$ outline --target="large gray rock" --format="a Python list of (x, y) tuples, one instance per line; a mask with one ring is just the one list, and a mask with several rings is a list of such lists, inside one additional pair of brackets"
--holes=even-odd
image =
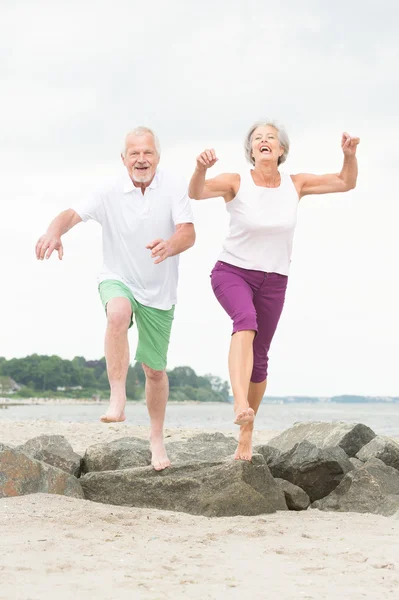
[(274, 478), (284, 479), (302, 488), (308, 495), (312, 502), (328, 495), (340, 482), (346, 473), (354, 468), (345, 452), (340, 447), (324, 448), (319, 448), (307, 441), (302, 441), (289, 451), (284, 452), (269, 459), (268, 465)]
[(349, 459), (351, 463), (355, 468), (359, 468), (363, 466), (365, 464), (362, 461), (354, 457), (352, 457)]
[(73, 451), (72, 447), (65, 437), (61, 435), (42, 435), (31, 439), (17, 448), (23, 452), (36, 459), (44, 462), (73, 475), (79, 478), (81, 470), (82, 457)]
[[(149, 442), (140, 438), (128, 437), (105, 443), (96, 444), (87, 448), (83, 461), (83, 472), (118, 470), (151, 465), (151, 458)], [(234, 438), (225, 436), (221, 433), (201, 433), (182, 441), (168, 442), (166, 446), (168, 456), (173, 465), (186, 463), (201, 462), (218, 462), (229, 456), (233, 455), (238, 443)]]
[(107, 443), (99, 443), (88, 447), (83, 458), (83, 463), (82, 472), (86, 473), (94, 471), (108, 471), (124, 469), (136, 467), (147, 466), (151, 464), (151, 456), (149, 442), (140, 438), (130, 437), (126, 437)]
[(267, 445), (284, 452), (290, 451), (295, 445), (305, 440), (313, 444), (319, 448), (324, 448), (338, 446), (342, 448), (349, 457), (354, 457), (361, 448), (372, 440), (377, 435), (368, 427), (359, 423), (355, 424), (351, 424), (340, 422), (300, 422), (269, 441)]
[(78, 498), (84, 498), (82, 489), (78, 479), (62, 470), (56, 468), (35, 459), (21, 451), (16, 449), (0, 445), (0, 498), (4, 497), (17, 496), (41, 492), (46, 493), (58, 494)]
[(268, 444), (264, 444), (266, 445), (259, 445), (254, 447), (254, 452), (261, 454), (264, 458), (267, 464), (268, 464), (274, 461), (283, 453), (282, 451), (275, 448)]
[(399, 472), (392, 467), (386, 466), (381, 460), (373, 458), (361, 467), (347, 473), (337, 488), (328, 496), (312, 504), (312, 508), (328, 511), (370, 513), (388, 516), (395, 515), (399, 509)]
[(373, 458), (377, 458), (387, 465), (399, 470), (399, 444), (390, 438), (383, 436), (377, 436), (372, 440), (357, 453), (357, 458), (362, 461), (365, 462)]
[(186, 464), (169, 468), (159, 472), (150, 467), (135, 468), (104, 472), (91, 472), (80, 479), (86, 498), (93, 501), (117, 505), (163, 509), (213, 517), (218, 516), (251, 515), (274, 512), (278, 510), (287, 510), (284, 494), (274, 480), (263, 458), (259, 455), (254, 455), (252, 462), (235, 460), (220, 462)]
[(213, 433), (202, 433), (191, 437), (186, 440), (182, 441), (169, 442), (166, 446), (168, 456), (173, 465), (182, 463), (203, 462), (218, 462), (233, 455), (237, 446), (237, 441), (232, 437), (228, 437), (218, 432)]
[(282, 490), (285, 496), (286, 503), (289, 510), (297, 510), (295, 511), (306, 510), (310, 505), (310, 501), (309, 497), (304, 490), (288, 481), (279, 478), (275, 478), (276, 482)]
[(4, 444), (1, 441), (0, 444), (0, 452), (7, 450), (9, 450), (13, 449), (13, 446), (8, 445)]

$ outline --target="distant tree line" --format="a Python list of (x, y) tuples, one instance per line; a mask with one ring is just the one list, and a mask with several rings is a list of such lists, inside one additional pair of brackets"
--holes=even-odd
[[(89, 361), (82, 357), (76, 357), (72, 360), (67, 360), (55, 355), (51, 356), (34, 354), (23, 358), (15, 358), (8, 360), (0, 356), (0, 377), (8, 377), (15, 381), (22, 388), (13, 395), (24, 397), (89, 397), (95, 395), (105, 398), (109, 393), (109, 384), (106, 369), (105, 358)], [(219, 401), (229, 401), (229, 383), (216, 376), (210, 374), (198, 376), (192, 368), (187, 366), (180, 366), (168, 371), (170, 387), (170, 398), (174, 400)], [(127, 379), (127, 395), (130, 400), (138, 400), (144, 397), (145, 376), (141, 364), (137, 362), (129, 367)]]

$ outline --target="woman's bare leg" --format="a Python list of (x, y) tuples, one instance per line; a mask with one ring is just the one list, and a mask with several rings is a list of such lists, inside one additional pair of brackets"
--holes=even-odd
[(240, 426), (249, 423), (253, 423), (255, 412), (248, 402), (248, 395), (250, 383), (250, 379), (253, 368), (253, 342), (256, 331), (250, 330), (236, 332), (232, 335), (229, 356), (229, 368), (230, 378), (234, 399), (234, 407), (235, 419), (234, 423)]
[[(252, 456), (252, 440), (254, 421), (241, 425), (240, 430), (238, 446), (235, 455), (235, 459), (240, 460), (251, 460)], [(267, 378), (262, 382), (258, 383), (250, 382), (248, 393), (248, 401), (249, 407), (251, 407), (256, 415), (265, 393), (267, 382)]]

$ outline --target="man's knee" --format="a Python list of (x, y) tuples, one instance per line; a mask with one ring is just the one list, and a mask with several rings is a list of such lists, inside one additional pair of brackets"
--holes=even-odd
[(131, 321), (131, 314), (132, 312), (130, 303), (127, 299), (123, 298), (115, 298), (110, 301), (107, 305), (107, 318), (108, 326), (114, 330), (122, 331), (128, 329), (130, 325)]
[(166, 372), (164, 371), (166, 370), (159, 371), (161, 370), (155, 370), (148, 366), (144, 363), (142, 363), (143, 369), (147, 379), (151, 380), (152, 381), (157, 382), (161, 381), (164, 377)]

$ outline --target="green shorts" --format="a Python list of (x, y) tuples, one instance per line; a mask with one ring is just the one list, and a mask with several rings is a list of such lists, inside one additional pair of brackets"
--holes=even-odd
[(162, 310), (140, 304), (134, 297), (130, 289), (123, 283), (117, 280), (105, 280), (99, 284), (99, 291), (102, 302), (106, 311), (107, 304), (112, 298), (122, 297), (126, 298), (130, 301), (132, 309), (132, 315), (130, 327), (133, 325), (133, 317), (135, 317), (138, 330), (138, 344), (135, 357), (136, 361), (141, 362), (153, 369), (161, 371), (166, 369), (167, 361), (167, 355), (175, 307), (168, 310)]

